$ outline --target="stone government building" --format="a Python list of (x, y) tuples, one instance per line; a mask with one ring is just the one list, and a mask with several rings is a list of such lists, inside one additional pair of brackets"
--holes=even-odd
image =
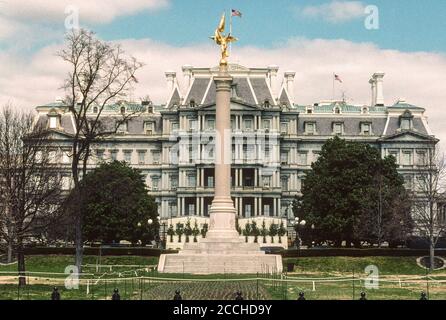
[[(229, 65), (229, 74), (234, 77), (231, 102), (232, 152), (232, 195), (241, 226), (254, 218), (259, 226), (265, 220), (267, 224), (294, 220), (291, 207), (295, 196), (300, 192), (306, 172), (317, 158), (325, 141), (337, 135), (347, 140), (369, 143), (381, 150), (382, 156), (393, 155), (397, 160), (400, 172), (404, 177), (408, 188), (414, 188), (418, 165), (423, 164), (430, 149), (434, 148), (438, 141), (429, 128), (424, 108), (412, 105), (402, 100), (388, 106), (384, 106), (383, 85), (384, 73), (375, 73), (370, 80), (372, 92), (371, 103), (367, 105), (351, 105), (343, 101), (324, 101), (310, 105), (299, 105), (293, 91), (295, 72), (285, 72), (282, 80), (278, 78), (278, 67), (248, 68), (238, 65)], [(165, 105), (153, 105), (149, 100), (137, 103), (121, 101), (107, 107), (102, 113), (104, 123), (112, 124), (122, 119), (122, 115), (144, 110), (119, 127), (118, 132), (95, 146), (91, 162), (91, 169), (101, 161), (122, 160), (141, 170), (150, 193), (156, 198), (161, 218), (167, 225), (197, 220), (200, 225), (207, 222), (214, 191), (213, 141), (215, 133), (215, 84), (213, 79), (219, 68), (196, 68), (184, 65), (183, 70), (187, 86), (181, 91), (175, 72), (165, 72), (170, 94)], [(36, 107), (38, 114), (36, 121), (45, 123), (51, 131), (54, 144), (54, 159), (67, 168), (63, 178), (64, 189), (69, 190), (71, 186), (69, 152), (71, 135), (74, 131), (72, 117), (61, 101)], [(99, 111), (94, 107), (90, 112), (93, 116)], [(177, 244), (170, 244), (174, 247), (182, 247)]]

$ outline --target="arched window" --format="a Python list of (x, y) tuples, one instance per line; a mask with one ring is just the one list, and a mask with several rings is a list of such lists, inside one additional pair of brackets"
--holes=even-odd
[(98, 113), (98, 107), (95, 106), (93, 109), (93, 113)]
[(190, 101), (190, 107), (193, 108), (196, 106), (195, 101), (196, 100), (192, 99)]
[(367, 114), (368, 112), (368, 107), (363, 107), (362, 112), (363, 114)]
[(126, 110), (124, 106), (120, 108), (120, 110), (121, 114), (125, 114)]
[(334, 112), (336, 114), (340, 114), (341, 113), (341, 109), (339, 107), (335, 107)]
[(267, 98), (264, 102), (264, 106), (265, 108), (269, 108), (270, 107), (270, 103), (268, 99)]

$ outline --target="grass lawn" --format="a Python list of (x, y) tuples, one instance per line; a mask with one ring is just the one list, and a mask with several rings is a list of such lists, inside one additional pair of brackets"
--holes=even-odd
[[(175, 290), (181, 290), (184, 299), (234, 299), (234, 291), (241, 290), (246, 299), (296, 299), (300, 291), (305, 291), (307, 299), (329, 299), (344, 300), (359, 299), (360, 291), (366, 291), (369, 299), (387, 300), (392, 299), (418, 299), (422, 290), (430, 293), (430, 299), (446, 299), (446, 284), (435, 280), (446, 280), (446, 270), (440, 270), (430, 274), (429, 284), (426, 280), (426, 270), (416, 265), (416, 258), (408, 257), (367, 257), (363, 258), (341, 257), (292, 258), (284, 260), (284, 264), (291, 262), (295, 263), (294, 272), (287, 274), (286, 281), (280, 281), (280, 275), (271, 276), (259, 275), (259, 279), (255, 279), (257, 275), (217, 275), (197, 276), (178, 274), (159, 274), (155, 271), (143, 270), (148, 266), (157, 264), (158, 258), (130, 256), (110, 257), (102, 257), (100, 263), (103, 267), (96, 269), (95, 264), (99, 262), (97, 256), (85, 256), (83, 265), (93, 265), (84, 267), (84, 272), (89, 274), (81, 284), (78, 290), (68, 290), (64, 288), (65, 275), (63, 274), (66, 266), (74, 264), (73, 256), (31, 256), (26, 258), (27, 272), (43, 272), (47, 274), (32, 274), (28, 279), (30, 284), (19, 290), (14, 278), (5, 281), (6, 274), (0, 273), (0, 299), (49, 299), (53, 285), (58, 285), (63, 299), (110, 299), (114, 288), (119, 288), (122, 299), (172, 299)], [(370, 265), (378, 266), (380, 277), (379, 289), (371, 290), (364, 289), (364, 281), (359, 279), (352, 280), (353, 270), (356, 277), (367, 277), (364, 268)], [(7, 266), (0, 266), (0, 272), (16, 272), (16, 264)], [(161, 277), (165, 280), (157, 280), (153, 277)], [(58, 275), (52, 275), (48, 273), (61, 273)], [(140, 279), (141, 275), (146, 279)]]

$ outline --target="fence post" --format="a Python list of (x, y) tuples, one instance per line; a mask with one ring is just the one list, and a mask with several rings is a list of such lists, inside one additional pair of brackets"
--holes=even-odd
[(352, 280), (352, 294), (353, 294), (352, 298), (354, 298), (351, 300), (355, 300), (355, 272), (353, 268), (352, 275), (353, 275)]
[(259, 300), (259, 274), (257, 271), (256, 280), (256, 300)]

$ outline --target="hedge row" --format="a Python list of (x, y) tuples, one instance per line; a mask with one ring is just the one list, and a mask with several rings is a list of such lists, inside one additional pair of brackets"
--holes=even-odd
[[(346, 248), (327, 248), (319, 249), (315, 248), (313, 249), (303, 249), (299, 250), (295, 249), (288, 250), (283, 252), (282, 256), (286, 258), (299, 257), (325, 257), (336, 256), (359, 257), (382, 256), (411, 257), (429, 256), (429, 250), (423, 249), (395, 248), (397, 249), (387, 248), (372, 248), (368, 249)], [(436, 249), (434, 253), (438, 256), (446, 256), (446, 249)]]
[[(103, 256), (139, 256), (158, 257), (164, 253), (172, 253), (178, 251), (156, 249), (152, 248), (136, 247), (101, 247), (103, 248), (95, 247), (84, 247), (84, 255), (97, 255), (101, 254)], [(75, 247), (30, 247), (25, 249), (25, 255), (75, 255)]]

